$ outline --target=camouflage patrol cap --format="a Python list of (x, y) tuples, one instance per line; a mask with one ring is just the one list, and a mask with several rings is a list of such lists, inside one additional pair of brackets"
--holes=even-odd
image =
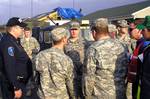
[(115, 25), (113, 24), (109, 24), (108, 27), (109, 32), (117, 32), (117, 29)]
[(80, 26), (79, 22), (71, 22), (70, 25), (70, 29), (79, 29), (80, 27)]
[(68, 32), (65, 28), (61, 27), (57, 27), (59, 28), (54, 28), (51, 32), (51, 36), (53, 40), (54, 41), (58, 41), (62, 39), (63, 37), (67, 36), (67, 32)]
[(126, 20), (120, 20), (118, 21), (117, 22), (118, 26), (125, 28), (125, 27), (129, 27), (129, 25), (128, 25)]
[(96, 20), (95, 23), (95, 27), (103, 28), (108, 27), (108, 19), (106, 18), (100, 18)]

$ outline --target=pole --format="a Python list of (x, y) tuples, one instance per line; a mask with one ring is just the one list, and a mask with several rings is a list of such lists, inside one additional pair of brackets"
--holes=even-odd
[(75, 7), (75, 1), (73, 0), (73, 10)]
[(12, 3), (11, 5), (11, 0), (9, 0), (9, 19), (12, 15), (11, 14), (11, 9)]

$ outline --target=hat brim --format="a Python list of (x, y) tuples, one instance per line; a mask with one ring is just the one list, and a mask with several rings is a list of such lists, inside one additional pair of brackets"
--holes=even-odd
[(16, 24), (6, 24), (7, 27), (18, 26), (23, 27), (23, 28), (27, 26), (27, 24), (23, 22), (22, 23)]
[(78, 27), (72, 27), (69, 29), (81, 29)]
[(21, 27), (26, 27), (27, 25), (27, 24), (23, 22), (17, 25)]

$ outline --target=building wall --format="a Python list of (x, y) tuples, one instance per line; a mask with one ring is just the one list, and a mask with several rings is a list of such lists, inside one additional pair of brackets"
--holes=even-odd
[(132, 14), (134, 17), (135, 18), (143, 18), (148, 15), (150, 15), (150, 7), (146, 7), (148, 8), (145, 8)]

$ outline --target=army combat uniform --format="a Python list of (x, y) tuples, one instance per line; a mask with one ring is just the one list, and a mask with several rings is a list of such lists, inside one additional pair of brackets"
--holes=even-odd
[(117, 38), (124, 46), (126, 48), (127, 48), (129, 53), (131, 54), (133, 51), (135, 47), (134, 41), (131, 39), (129, 34), (126, 34), (124, 38), (122, 38), (122, 37), (118, 35)]
[(86, 99), (126, 99), (126, 98), (125, 77), (127, 72), (127, 65), (126, 67), (127, 60), (126, 53), (124, 48), (121, 43), (120, 43), (116, 40), (114, 40), (110, 38), (107, 38), (109, 39), (95, 41), (88, 49), (86, 55), (84, 73), (83, 79), (84, 85), (84, 90), (86, 97)]
[(78, 40), (73, 42), (70, 38), (68, 41), (68, 43), (65, 47), (65, 52), (72, 60), (74, 65), (75, 75), (75, 86), (76, 94), (77, 98), (78, 96), (82, 97), (82, 84), (81, 82), (83, 70), (83, 64), (85, 52), (86, 45), (84, 40), (78, 39)]
[(41, 99), (69, 99), (69, 94), (72, 98), (73, 96), (73, 64), (70, 58), (64, 54), (63, 50), (61, 50), (53, 47), (50, 49), (48, 49), (39, 53), (36, 58), (36, 70), (39, 71), (40, 75), (41, 79), (40, 77), (41, 89), (42, 89), (40, 95), (41, 93)]
[(35, 57), (35, 55), (39, 52), (40, 48), (38, 41), (33, 37), (28, 38), (30, 39), (24, 39), (26, 38), (21, 39), (21, 44), (27, 53), (30, 58), (33, 59), (31, 58)]
[(65, 47), (65, 53), (72, 59), (75, 66), (76, 66), (75, 69), (77, 73), (77, 74), (81, 74), (82, 72), (82, 68), (84, 57), (84, 47), (85, 49), (84, 41), (83, 40), (79, 40), (78, 38), (78, 40), (74, 42), (70, 39), (69, 38), (68, 43)]

